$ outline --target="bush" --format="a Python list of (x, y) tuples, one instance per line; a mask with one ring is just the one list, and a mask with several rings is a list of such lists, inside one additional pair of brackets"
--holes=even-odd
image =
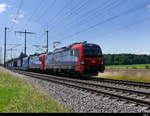
[(137, 69), (137, 67), (132, 67), (133, 69)]
[(145, 69), (149, 69), (150, 68), (147, 64), (145, 67)]

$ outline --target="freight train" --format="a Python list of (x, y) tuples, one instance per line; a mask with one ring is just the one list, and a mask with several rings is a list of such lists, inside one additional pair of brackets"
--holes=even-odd
[(8, 68), (10, 68), (27, 71), (41, 72), (46, 73), (44, 72), (51, 74), (61, 73), (74, 74), (88, 76), (97, 75), (99, 71), (100, 72), (103, 73), (105, 69), (103, 56), (102, 51), (99, 45), (85, 42), (80, 42), (82, 43), (75, 43), (66, 47), (61, 47), (63, 48), (56, 49), (52, 52), (45, 54), (32, 55), (27, 57), (22, 58), (18, 58), (14, 60), (11, 60), (6, 63)]

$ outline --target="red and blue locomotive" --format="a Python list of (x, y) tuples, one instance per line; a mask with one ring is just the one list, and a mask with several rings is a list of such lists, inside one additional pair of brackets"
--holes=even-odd
[[(83, 43), (75, 43), (69, 46), (54, 50), (54, 52), (51, 52), (47, 54), (44, 54), (32, 56), (27, 57), (22, 59), (22, 65), (17, 67), (20, 69), (45, 72), (52, 73), (66, 73), (70, 74), (89, 75), (97, 75), (99, 71), (100, 72), (103, 73), (105, 69), (103, 56), (102, 51), (99, 45), (89, 43), (85, 42), (81, 42)], [(20, 60), (19, 58), (18, 60)], [(27, 63), (24, 63), (25, 62)]]

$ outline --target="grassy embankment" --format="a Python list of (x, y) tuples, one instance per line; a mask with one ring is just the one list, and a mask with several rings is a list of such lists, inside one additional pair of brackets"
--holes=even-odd
[(106, 66), (107, 69), (122, 68), (125, 69), (150, 69), (150, 64), (138, 64), (140, 65), (136, 64), (138, 65), (116, 65)]
[(122, 65), (110, 66), (106, 66), (106, 70), (104, 74), (101, 74), (97, 77), (100, 78), (106, 78), (120, 80), (126, 80), (140, 82), (145, 82), (150, 83), (150, 66), (149, 64), (147, 65)]
[(52, 99), (38, 91), (32, 84), (26, 82), (21, 79), (16, 77), (8, 72), (3, 70), (4, 69), (0, 69), (0, 112), (15, 112), (19, 113), (20, 112), (26, 112), (24, 113), (31, 112), (37, 112), (35, 113), (44, 112), (51, 112), (55, 113), (62, 112), (72, 112), (69, 110), (65, 109), (57, 103)]

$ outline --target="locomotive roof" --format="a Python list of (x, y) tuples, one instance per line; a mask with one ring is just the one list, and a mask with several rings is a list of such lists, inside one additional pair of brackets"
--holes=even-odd
[(87, 42), (85, 40), (84, 42), (74, 43), (66, 47), (59, 48), (54, 50), (54, 53), (63, 51), (68, 50), (73, 46), (79, 44), (86, 44)]
[(83, 41), (85, 42), (74, 43), (66, 47), (59, 48), (54, 50), (54, 54), (55, 53), (68, 50), (73, 46), (79, 44), (85, 45), (89, 46), (87, 45), (91, 46), (90, 45), (98, 46), (100, 45), (89, 43), (86, 42), (88, 41)]

